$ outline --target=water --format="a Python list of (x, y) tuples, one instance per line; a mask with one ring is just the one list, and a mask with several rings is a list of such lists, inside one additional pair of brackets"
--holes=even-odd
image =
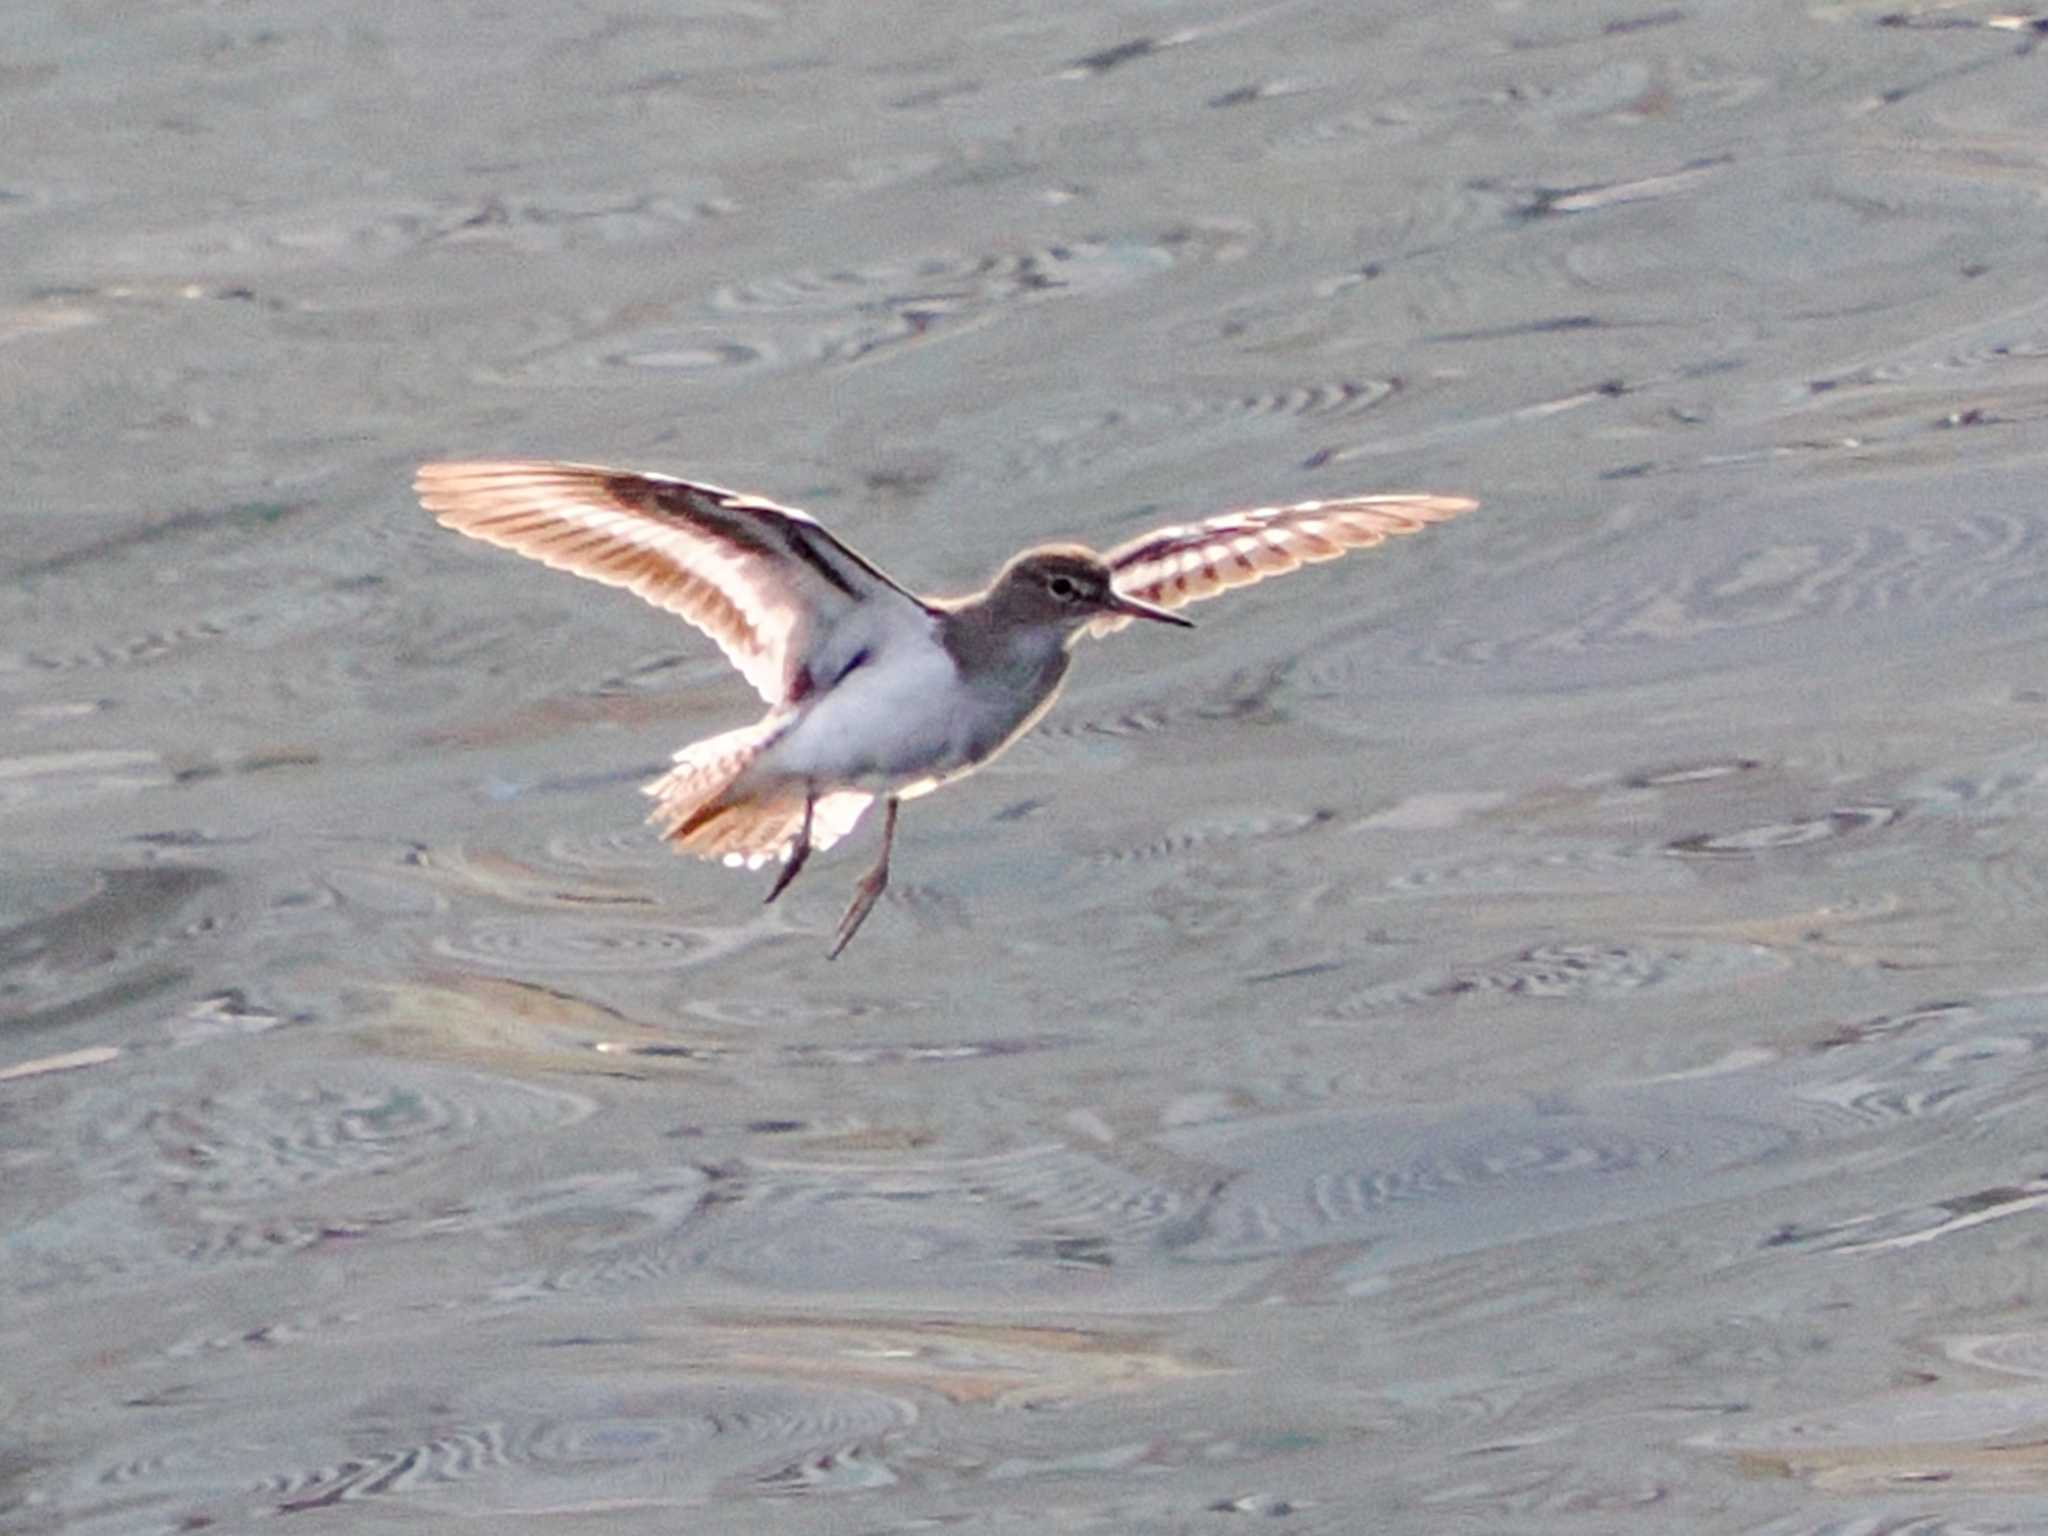
[[(417, 8), (161, 5), (109, 25), (76, 7), (18, 6), (0, 68), (0, 427), (13, 489), (0, 520), (0, 1526), (83, 1533), (504, 1523), (558, 1529), (1198, 1531), (1259, 1515), (1288, 1530), (2043, 1531), (2048, 910), (2048, 532), (2039, 493), (2048, 366), (2039, 60), (1992, 9), (1323, 6)], [(650, 840), (635, 789), (682, 742), (748, 721), (756, 701), (702, 638), (640, 604), (441, 533), (406, 491), (423, 457), (546, 454), (690, 473), (804, 505), (912, 585), (963, 589), (1025, 541), (1126, 535), (1235, 505), (1384, 488), (1478, 495), (1472, 517), (1087, 649), (1061, 707), (994, 769), (905, 813), (892, 893), (840, 963), (822, 956), (873, 829), (762, 908), (766, 880), (674, 859)]]

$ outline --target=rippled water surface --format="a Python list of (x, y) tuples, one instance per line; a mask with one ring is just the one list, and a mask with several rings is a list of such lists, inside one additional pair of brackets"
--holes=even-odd
[[(10, 1531), (779, 1531), (1823, 1532), (2048, 1531), (2048, 504), (2048, 99), (2031, 19), (1990, 5), (641, 5), (160, 4), (116, 12), (28, 0), (0, 40), (0, 447), (0, 1526)], [(763, 908), (765, 883), (663, 851), (634, 790), (681, 743), (752, 719), (756, 701), (699, 635), (633, 601), (441, 533), (407, 491), (422, 457), (564, 456), (690, 473), (803, 504), (911, 584), (959, 591), (1025, 541), (1096, 540), (1249, 502), (1411, 487), (1480, 497), (1461, 521), (1087, 649), (1062, 706), (993, 770), (906, 811), (890, 897), (839, 963), (822, 955), (874, 828)]]

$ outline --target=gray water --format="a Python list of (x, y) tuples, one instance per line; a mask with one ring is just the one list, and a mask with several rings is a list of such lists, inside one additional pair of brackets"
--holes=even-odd
[[(17, 1532), (324, 1531), (1544, 1531), (2048, 1531), (2048, 745), (2048, 438), (2048, 97), (2032, 33), (1983, 5), (851, 5), (25, 4), (0, 48), (0, 1239), (0, 1526)], [(670, 857), (633, 788), (683, 742), (751, 720), (758, 703), (700, 636), (637, 602), (442, 533), (407, 491), (423, 457), (567, 456), (691, 474), (802, 504), (913, 586), (963, 589), (1018, 545), (1345, 491), (1428, 488), (1484, 501), (1461, 521), (1087, 648), (1062, 706), (998, 766), (905, 812), (892, 893), (841, 962), (822, 955), (874, 828), (763, 908), (766, 879)]]

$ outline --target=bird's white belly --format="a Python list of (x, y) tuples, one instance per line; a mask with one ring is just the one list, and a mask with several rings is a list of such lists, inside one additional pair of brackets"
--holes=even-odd
[(864, 663), (810, 702), (787, 731), (765, 753), (760, 767), (776, 774), (804, 779), (822, 786), (856, 787), (885, 794), (972, 765), (976, 720), (972, 700), (962, 696), (960, 676), (947, 652), (934, 643), (892, 649), (882, 660)]

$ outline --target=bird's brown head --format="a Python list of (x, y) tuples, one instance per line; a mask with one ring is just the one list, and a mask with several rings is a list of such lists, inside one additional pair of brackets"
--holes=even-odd
[(1073, 630), (1098, 617), (1115, 614), (1189, 627), (1192, 622), (1158, 606), (1127, 596), (1115, 588), (1113, 570), (1099, 555), (1080, 545), (1048, 545), (1023, 552), (1008, 563), (992, 585), (990, 601), (1016, 622), (1060, 625)]

